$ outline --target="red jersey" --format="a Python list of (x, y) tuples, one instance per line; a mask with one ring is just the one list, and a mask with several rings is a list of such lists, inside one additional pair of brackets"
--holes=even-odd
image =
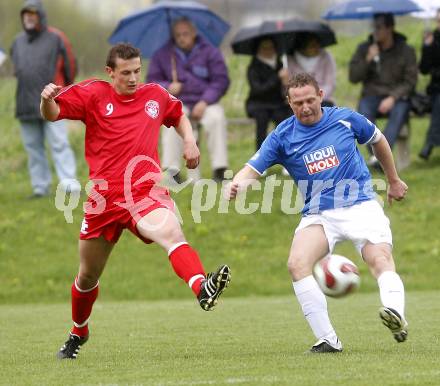
[(133, 95), (118, 95), (110, 83), (102, 80), (92, 79), (68, 87), (62, 90), (55, 99), (61, 109), (58, 119), (82, 120), (86, 125), (85, 144), (85, 155), (89, 168), (89, 179), (94, 180), (105, 180), (108, 184), (108, 191), (120, 191), (124, 186), (124, 175), (127, 169), (132, 169), (131, 185), (151, 172), (156, 174), (160, 173), (160, 163), (158, 153), (158, 143), (161, 124), (168, 126), (178, 126), (182, 113), (182, 103), (163, 88), (156, 84), (140, 84)]

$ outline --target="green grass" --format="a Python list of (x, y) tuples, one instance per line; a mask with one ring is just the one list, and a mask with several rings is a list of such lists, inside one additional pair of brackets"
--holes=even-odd
[(437, 292), (409, 292), (407, 314), (410, 323), (409, 340), (401, 344), (396, 343), (387, 329), (381, 325), (377, 313), (379, 303), (378, 294), (357, 294), (344, 299), (328, 301), (333, 323), (344, 345), (344, 353), (335, 355), (313, 356), (303, 354), (314, 343), (314, 339), (300, 311), (294, 296), (270, 297), (229, 298), (226, 293), (215, 312), (204, 313), (194, 301), (108, 302), (97, 302), (91, 324), (91, 338), (81, 351), (77, 361), (57, 361), (54, 355), (62, 343), (69, 325), (69, 308), (68, 304), (34, 305), (0, 305), (0, 337), (3, 345), (0, 351), (1, 385), (206, 385), (319, 385), (438, 385), (439, 373), (438, 362), (439, 328), (434, 321), (440, 319), (440, 310)]

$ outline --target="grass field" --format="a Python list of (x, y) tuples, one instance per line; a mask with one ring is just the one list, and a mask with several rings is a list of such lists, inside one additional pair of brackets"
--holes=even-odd
[(0, 305), (0, 338), (3, 346), (0, 351), (1, 385), (232, 385), (365, 385), (438, 385), (440, 376), (438, 361), (440, 307), (437, 292), (409, 292), (407, 311), (410, 326), (408, 342), (397, 344), (377, 316), (378, 294), (356, 294), (348, 298), (329, 301), (333, 322), (344, 345), (344, 352), (336, 355), (307, 355), (303, 353), (315, 342), (293, 296), (271, 297), (223, 298), (217, 309), (209, 313), (203, 312), (195, 302), (187, 299), (179, 301), (124, 302), (97, 302), (91, 324), (91, 338), (81, 351), (77, 361), (58, 361), (54, 355), (62, 343), (69, 325), (69, 308), (68, 304), (32, 305)]

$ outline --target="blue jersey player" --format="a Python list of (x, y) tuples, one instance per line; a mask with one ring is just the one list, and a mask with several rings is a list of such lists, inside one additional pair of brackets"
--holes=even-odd
[(370, 173), (355, 143), (371, 145), (388, 181), (388, 201), (404, 199), (408, 187), (398, 176), (388, 142), (375, 125), (359, 114), (347, 108), (322, 108), (323, 91), (319, 87), (315, 79), (310, 74), (297, 74), (290, 81), (287, 88), (287, 98), (294, 115), (280, 124), (266, 139), (259, 150), (237, 174), (227, 188), (226, 194), (229, 199), (235, 198), (237, 192), (262, 174), (269, 167), (275, 164), (282, 164), (294, 179), (304, 198), (303, 216), (295, 232), (288, 261), (288, 268), (293, 280), (293, 287), (303, 312), (317, 340), (310, 351), (316, 353), (342, 351), (342, 345), (329, 319), (326, 299), (312, 275), (312, 268), (317, 261), (332, 252), (336, 243), (345, 240), (351, 240), (359, 251), (378, 283), (382, 305), (378, 314), (398, 342), (405, 342), (407, 335), (407, 323), (404, 316), (404, 285), (396, 272), (392, 252), (392, 237), (388, 219), (385, 215), (381, 206), (374, 198)]

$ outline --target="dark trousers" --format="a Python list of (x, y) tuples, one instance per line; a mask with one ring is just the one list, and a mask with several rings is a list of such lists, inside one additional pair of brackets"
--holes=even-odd
[(260, 109), (256, 110), (252, 112), (252, 116), (256, 122), (256, 149), (258, 150), (263, 142), (267, 135), (268, 124), (272, 121), (277, 125), (287, 118), (293, 114), (288, 106), (284, 106), (280, 108)]
[[(384, 131), (383, 132), (391, 148), (393, 147), (404, 124), (408, 121), (408, 117), (410, 109), (409, 101), (400, 99), (396, 101), (394, 106), (391, 111), (387, 114), (388, 120)], [(358, 112), (368, 118), (371, 122), (375, 123), (376, 120), (380, 115), (378, 108), (382, 100), (386, 98), (385, 96), (367, 96), (360, 99)], [(370, 154), (371, 152), (371, 148), (369, 148)]]
[(440, 93), (433, 95), (432, 100), (432, 108), (430, 125), (426, 137), (425, 144), (432, 146), (440, 146)]

